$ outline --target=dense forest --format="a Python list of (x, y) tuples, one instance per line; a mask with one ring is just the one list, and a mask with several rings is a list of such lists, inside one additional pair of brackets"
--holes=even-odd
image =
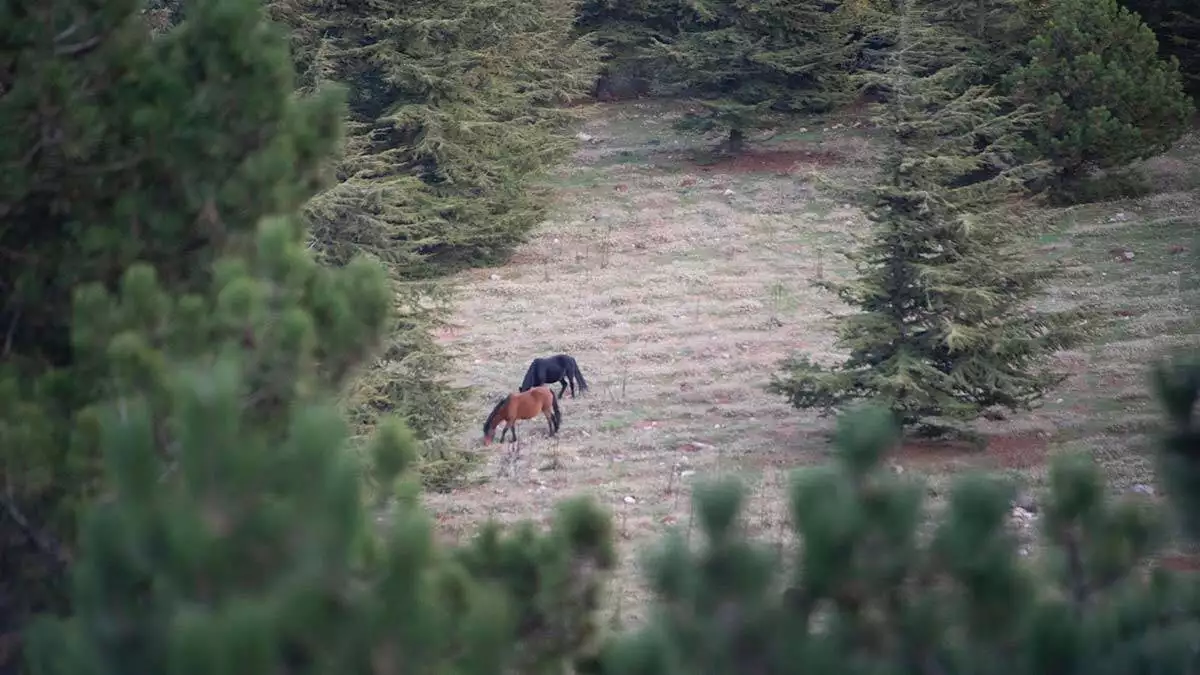
[[(1042, 505), (1045, 560), (1026, 561), (1005, 523), (1015, 490), (1001, 475), (959, 476), (942, 511), (927, 507), (924, 486), (889, 469), (885, 458), (899, 438), (967, 436), (981, 417), (1033, 410), (1064, 379), (1049, 357), (1088, 340), (1100, 321), (1091, 307), (1045, 308), (1036, 304), (1061, 271), (1031, 253), (1036, 231), (1023, 204), (1085, 204), (1149, 189), (1137, 163), (1165, 152), (1194, 129), (1200, 85), (1200, 9), (1189, 0), (472, 0), (351, 3), (304, 0), (64, 0), (53, 4), (11, 0), (0, 10), (4, 178), (0, 183), (0, 334), (0, 673), (796, 673), (1188, 673), (1200, 670), (1200, 578), (1145, 565), (1177, 529), (1200, 538), (1200, 361), (1156, 353), (1145, 365), (1163, 416), (1156, 456), (1165, 504), (1108, 495), (1102, 470), (1085, 454), (1055, 455)], [(456, 273), (506, 261), (555, 208), (545, 177), (577, 150), (583, 106), (638, 98), (676, 101), (688, 111), (672, 123), (720, 157), (752, 152), (760, 135), (801, 119), (833, 119), (847, 108), (870, 109), (881, 142), (876, 183), (852, 196), (871, 224), (860, 247), (844, 252), (853, 278), (821, 284), (853, 309), (836, 323), (842, 363), (788, 358), (765, 388), (797, 409), (838, 415), (830, 461), (798, 472), (786, 492), (797, 548), (781, 554), (738, 529), (746, 491), (733, 480), (707, 480), (693, 491), (699, 547), (669, 532), (643, 568), (654, 608), (644, 625), (608, 626), (600, 610), (617, 553), (612, 515), (587, 497), (561, 503), (549, 527), (484, 524), (468, 543), (441, 543), (422, 494), (456, 490), (478, 457), (460, 442), (466, 392), (452, 383), (453, 358), (434, 336), (454, 309)]]

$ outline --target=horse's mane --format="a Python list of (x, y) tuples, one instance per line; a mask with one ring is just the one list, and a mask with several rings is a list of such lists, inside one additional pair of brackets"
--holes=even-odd
[(538, 366), (541, 359), (535, 359), (531, 363), (527, 370), (521, 385), (522, 390), (531, 388), (535, 385)]
[(483, 432), (486, 436), (489, 427), (490, 427), (493, 420), (497, 415), (503, 406), (508, 402), (511, 397), (510, 393), (501, 399), (496, 405), (485, 420), (483, 427)]

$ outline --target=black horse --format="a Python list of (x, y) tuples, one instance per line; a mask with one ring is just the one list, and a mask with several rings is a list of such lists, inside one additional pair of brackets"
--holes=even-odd
[(560, 354), (550, 357), (540, 357), (533, 360), (528, 368), (521, 385), (518, 391), (523, 392), (543, 384), (562, 383), (562, 389), (557, 396), (560, 400), (567, 389), (569, 384), (573, 399), (576, 394), (575, 382), (578, 381), (580, 392), (587, 391), (588, 385), (581, 372), (576, 361), (572, 356), (565, 354)]

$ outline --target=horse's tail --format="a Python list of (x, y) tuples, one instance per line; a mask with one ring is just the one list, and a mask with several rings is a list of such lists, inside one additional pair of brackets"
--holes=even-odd
[(494, 419), (499, 415), (500, 411), (509, 401), (511, 397), (511, 393), (502, 398), (496, 405), (486, 419), (483, 426), (483, 433), (486, 437), (489, 428), (491, 427)]
[(557, 432), (561, 425), (561, 412), (556, 397), (551, 390), (551, 398), (555, 431)]
[(581, 391), (585, 391), (588, 389), (588, 385), (573, 356), (571, 359), (571, 364), (575, 377), (578, 382)]
[(535, 359), (530, 365), (526, 372), (523, 380), (518, 391), (524, 392), (540, 384), (537, 380), (537, 360)]

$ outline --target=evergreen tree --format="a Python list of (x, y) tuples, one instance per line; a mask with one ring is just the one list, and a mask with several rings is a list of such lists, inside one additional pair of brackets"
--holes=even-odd
[(1163, 404), (1167, 415), (1167, 426), (1161, 439), (1162, 449), (1158, 454), (1159, 472), (1167, 494), (1180, 518), (1184, 531), (1192, 540), (1200, 541), (1200, 421), (1197, 417), (1197, 402), (1200, 398), (1200, 355), (1193, 354), (1177, 361), (1160, 363), (1153, 374), (1156, 393)]
[(1200, 94), (1200, 7), (1191, 0), (1123, 0), (1124, 6), (1138, 14), (1155, 33), (1158, 39), (1161, 54), (1166, 57), (1174, 57), (1180, 62), (1180, 69), (1185, 81), (1185, 87), (1194, 97)]
[(450, 289), (430, 281), (459, 267), (500, 262), (544, 217), (550, 197), (535, 182), (576, 146), (571, 133), (576, 117), (559, 104), (583, 96), (591, 87), (599, 66), (599, 50), (572, 31), (577, 8), (570, 0), (526, 0), (431, 2), (328, 3), (311, 0), (274, 0), (268, 5), (272, 15), (292, 28), (295, 64), (302, 92), (330, 79), (347, 85), (352, 93), (346, 154), (335, 170), (338, 183), (306, 204), (304, 212), (312, 234), (312, 244), (327, 264), (339, 265), (352, 256), (365, 253), (389, 266), (396, 291), (396, 318), (386, 350), (344, 397), (361, 435), (369, 432), (381, 415), (401, 413), (424, 443), (425, 473), (429, 486), (445, 489), (461, 479), (471, 459), (447, 435), (456, 428), (465, 391), (449, 384), (450, 358), (431, 336), (449, 316)]
[(1120, 6), (1116, 0), (1054, 0), (1047, 24), (1029, 45), (1030, 62), (1011, 73), (1011, 84), (1018, 99), (1036, 105), (1045, 112), (1045, 124), (1031, 131), (1030, 138), (1037, 151), (1055, 163), (1061, 180), (1068, 183), (1084, 178), (1088, 169), (1116, 167), (1163, 152), (1184, 133), (1194, 108), (1183, 91), (1177, 61), (1160, 59), (1157, 39), (1136, 14)]
[(662, 93), (672, 92), (680, 85), (667, 75), (653, 45), (658, 42), (671, 42), (687, 27), (697, 20), (697, 14), (685, 0), (584, 0), (581, 4), (578, 17), (575, 24), (578, 31), (591, 36), (604, 51), (604, 62), (596, 87), (596, 96), (604, 100), (611, 95), (644, 94), (653, 86)]
[(570, 131), (577, 117), (560, 104), (585, 95), (595, 81), (600, 53), (589, 40), (573, 36), (576, 7), (566, 0), (544, 0), (379, 2), (366, 6), (322, 3), (311, 0), (277, 0), (271, 12), (291, 24), (306, 52), (298, 56), (298, 68), (347, 84), (351, 91), (349, 138), (345, 158), (337, 170), (339, 183), (306, 206), (316, 246), (334, 263), (362, 251), (381, 258), (406, 279), (443, 273), (466, 264), (498, 262), (543, 218), (547, 195), (534, 189), (534, 181), (575, 147)]
[[(18, 630), (30, 611), (59, 606), (62, 576), (71, 563), (78, 510), (108, 488), (101, 478), (92, 407), (103, 400), (140, 392), (150, 396), (167, 384), (163, 370), (173, 360), (205, 349), (245, 349), (256, 394), (245, 403), (248, 414), (270, 416), (280, 398), (293, 398), (317, 385), (336, 386), (370, 348), (389, 308), (387, 292), (367, 286), (362, 267), (326, 274), (307, 263), (296, 224), (276, 223), (264, 235), (271, 250), (259, 250), (258, 224), (265, 216), (292, 213), (323, 184), (323, 169), (341, 141), (339, 93), (327, 90), (295, 101), (286, 40), (253, 1), (203, 0), (187, 4), (187, 21), (154, 37), (138, 2), (7, 3), (0, 5), (5, 83), (0, 93), (0, 117), (7, 132), (0, 143), (5, 170), (0, 181), (0, 334), (5, 335), (0, 375), (0, 484), (0, 634)], [(274, 282), (260, 289), (226, 282), (240, 262), (217, 262), (225, 253), (252, 256), (255, 274)], [(113, 289), (128, 284), (127, 303), (78, 325), (93, 310), (93, 288)], [(172, 431), (156, 416), (162, 458), (169, 466)], [(167, 292), (170, 302), (140, 292), (154, 280)], [(309, 327), (296, 323), (296, 311), (312, 314)], [(291, 276), (272, 276), (283, 267)]]
[[(345, 425), (334, 407), (299, 401), (275, 414), (281, 435), (260, 426), (261, 417), (246, 416), (244, 403), (255, 387), (242, 376), (249, 365), (234, 352), (173, 365), (169, 425), (176, 433), (177, 472), (160, 477), (155, 402), (132, 396), (106, 405), (97, 415), (111, 497), (89, 509), (72, 578), (73, 615), (40, 621), (29, 633), (28, 659), (31, 675), (188, 672), (397, 673), (560, 673), (567, 659), (587, 651), (595, 637), (588, 621), (598, 597), (596, 582), (612, 564), (611, 522), (585, 501), (563, 503), (549, 533), (538, 536), (528, 529), (503, 537), (494, 528), (464, 547), (446, 550), (434, 544), (431, 520), (414, 500), (416, 483), (408, 471), (416, 457), (411, 437), (400, 423), (386, 422), (374, 439), (366, 467), (345, 450)], [(358, 489), (363, 469), (401, 498), (377, 537)]]
[(846, 93), (843, 77), (851, 49), (839, 4), (818, 0), (757, 0), (750, 2), (721, 0), (691, 4), (698, 17), (674, 40), (660, 43), (659, 50), (670, 66), (671, 79), (680, 83), (683, 93), (702, 110), (685, 116), (678, 124), (682, 129), (703, 133), (719, 131), (727, 135), (726, 145), (732, 153), (741, 150), (747, 131), (771, 126), (779, 114), (820, 113), (829, 111)]
[(970, 73), (970, 84), (997, 85), (1009, 71), (1026, 61), (1028, 44), (1045, 21), (1045, 7), (1047, 0), (934, 0), (929, 3), (929, 17), (934, 24), (954, 31), (965, 38), (961, 56), (970, 60), (979, 68)]
[[(899, 438), (888, 409), (878, 408), (849, 415), (839, 423), (834, 465), (801, 470), (793, 481), (790, 496), (792, 528), (800, 544), (782, 558), (771, 545), (751, 541), (739, 527), (744, 493), (732, 480), (697, 489), (694, 500), (703, 543), (689, 548), (680, 532), (671, 535), (647, 562), (647, 578), (655, 595), (647, 625), (615, 638), (603, 651), (599, 673), (650, 675), (748, 672), (775, 675), (821, 672), (974, 675), (1193, 672), (1200, 664), (1194, 650), (1200, 606), (1200, 581), (1160, 569), (1146, 575), (1141, 566), (1164, 543), (1165, 523), (1160, 512), (1139, 499), (1108, 500), (1098, 467), (1084, 455), (1060, 455), (1053, 460), (1039, 520), (1044, 553), (1031, 561), (1022, 557), (1007, 522), (1014, 486), (997, 478), (974, 474), (958, 477), (943, 511), (926, 515), (924, 484), (889, 471), (883, 459)], [(922, 536), (922, 522), (932, 519), (929, 536)]]
[(993, 405), (1017, 410), (1032, 405), (1061, 378), (1042, 367), (1048, 355), (1080, 338), (1081, 312), (1044, 313), (1029, 307), (1054, 269), (1033, 261), (1028, 251), (1030, 229), (1004, 206), (1041, 167), (1021, 162), (1016, 155), (1021, 133), (1040, 123), (1027, 109), (1010, 110), (1008, 102), (986, 87), (959, 88), (964, 80), (959, 65), (945, 66), (948, 50), (958, 44), (925, 19), (921, 6), (911, 1), (897, 14), (899, 42), (883, 75), (893, 95), (881, 114), (880, 126), (891, 132), (882, 173), (865, 210), (875, 227), (867, 243), (847, 255), (859, 272), (852, 282), (821, 284), (861, 311), (840, 320), (839, 343), (850, 353), (843, 363), (827, 368), (803, 356), (787, 361), (769, 388), (788, 397), (795, 407), (831, 410), (857, 398), (880, 398), (904, 425), (920, 425), (923, 431), (944, 431), (950, 422), (971, 420)]

